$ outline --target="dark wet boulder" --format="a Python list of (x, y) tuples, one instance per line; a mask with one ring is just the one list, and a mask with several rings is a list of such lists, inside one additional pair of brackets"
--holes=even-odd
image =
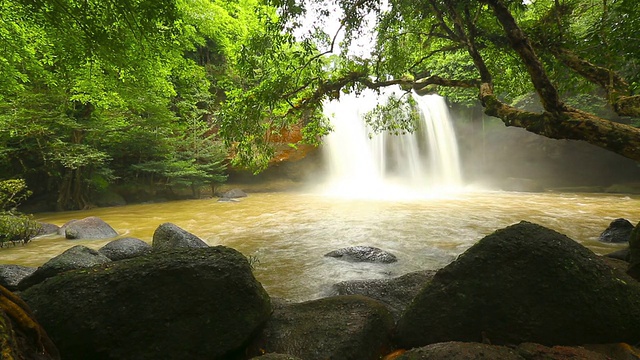
[(480, 359), (493, 360), (525, 360), (515, 350), (505, 346), (498, 346), (479, 343), (451, 342), (442, 342), (410, 350), (395, 359), (398, 360), (461, 360)]
[(152, 246), (153, 250), (167, 250), (181, 248), (205, 248), (210, 246), (197, 236), (171, 223), (162, 223), (155, 231), (153, 235)]
[(231, 190), (230, 190), (223, 193), (220, 197), (220, 198), (225, 199), (234, 199), (246, 197), (248, 196), (247, 193), (240, 189), (236, 188)]
[(386, 305), (397, 321), (402, 313), (417, 294), (432, 278), (436, 271), (432, 270), (427, 270), (409, 273), (399, 277), (388, 279), (356, 280), (343, 281), (333, 285), (331, 291), (331, 295), (361, 295), (375, 299)]
[(253, 275), (247, 259), (237, 251), (226, 247), (215, 247), (157, 252), (92, 268), (91, 271), (77, 270), (58, 275), (30, 288), (21, 294), (57, 346), (64, 360), (95, 359), (149, 360), (162, 359), (229, 359), (242, 352), (251, 335), (267, 320), (271, 312), (269, 296)]
[(557, 346), (549, 347), (540, 344), (530, 343), (522, 343), (515, 348), (517, 352), (524, 360), (566, 360), (573, 359), (596, 360), (603, 360), (620, 359), (616, 357), (612, 358), (602, 353), (586, 349), (582, 347)]
[(18, 265), (6, 264), (8, 265), (0, 265), (0, 285), (12, 291), (16, 291), (19, 282), (36, 271), (36, 267), (30, 267)]
[(628, 262), (629, 260), (630, 252), (628, 248), (624, 248), (626, 249), (622, 249), (603, 255), (610, 258), (622, 260)]
[(268, 352), (289, 354), (307, 360), (322, 360), (329, 359), (376, 360), (391, 350), (391, 333), (394, 323), (391, 315), (384, 305), (372, 299), (360, 296), (338, 296), (289, 305), (284, 305), (276, 309), (253, 347)]
[(633, 224), (627, 220), (622, 218), (620, 218), (611, 222), (607, 228), (603, 231), (599, 237), (599, 241), (603, 242), (612, 243), (624, 243), (629, 241), (629, 238), (634, 228)]
[(257, 356), (250, 359), (254, 360), (303, 360), (301, 358), (286, 354), (270, 353), (259, 356)]
[(379, 248), (367, 246), (353, 246), (332, 251), (324, 255), (324, 256), (352, 262), (360, 262), (383, 263), (392, 263), (397, 261), (396, 256)]
[(532, 223), (523, 222), (495, 232), (479, 241), (450, 264), (438, 271), (431, 282), (419, 293), (398, 322), (397, 329), (397, 340), (402, 347), (417, 347), (440, 342), (455, 341), (480, 342), (485, 336), (494, 344), (516, 344), (524, 342), (533, 342), (545, 345), (572, 345), (590, 343), (622, 342), (637, 343), (640, 339), (640, 284), (623, 273), (608, 266), (597, 255), (571, 239), (554, 231)]
[(131, 237), (127, 237), (111, 241), (98, 250), (98, 252), (107, 257), (113, 261), (116, 261), (148, 254), (152, 249), (151, 245), (139, 239)]
[(632, 232), (629, 239), (629, 264), (628, 268), (627, 273), (635, 279), (640, 281), (640, 223), (638, 223)]
[(105, 239), (118, 236), (118, 233), (108, 224), (98, 217), (88, 217), (80, 220), (72, 220), (64, 224), (58, 231), (58, 233), (68, 239)]
[(30, 275), (24, 278), (18, 285), (18, 289), (23, 290), (41, 282), (48, 278), (64, 272), (71, 270), (88, 268), (110, 262), (110, 259), (94, 250), (81, 245), (76, 245), (57, 256), (51, 259), (41, 266), (34, 272)]

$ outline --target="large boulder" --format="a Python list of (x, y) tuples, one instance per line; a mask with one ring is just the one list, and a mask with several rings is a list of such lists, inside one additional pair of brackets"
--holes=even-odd
[(152, 248), (155, 250), (167, 250), (181, 248), (205, 248), (210, 246), (196, 235), (190, 233), (174, 224), (170, 223), (163, 223), (154, 231), (152, 242)]
[(111, 261), (109, 258), (97, 252), (97, 251), (81, 245), (77, 245), (68, 249), (61, 254), (49, 260), (30, 275), (24, 278), (18, 285), (18, 289), (22, 290), (39, 283), (52, 276), (71, 270), (87, 268), (107, 263)]
[(604, 353), (593, 351), (580, 347), (569, 347), (563, 346), (547, 347), (539, 344), (529, 343), (525, 343), (521, 344), (516, 347), (509, 347), (479, 343), (457, 342), (447, 342), (443, 343), (438, 343), (419, 348), (413, 349), (394, 359), (399, 360), (469, 360), (473, 359), (500, 360), (567, 360), (572, 359), (595, 360), (624, 359), (632, 359), (631, 352), (617, 352), (616, 355), (623, 355), (620, 357), (610, 357), (611, 352)]
[(98, 252), (107, 257), (113, 261), (116, 261), (148, 254), (152, 249), (151, 245), (139, 239), (130, 237), (127, 237), (111, 241), (98, 250)]
[(271, 312), (269, 296), (253, 276), (247, 259), (236, 250), (219, 246), (199, 249), (183, 249), (172, 251), (154, 252), (149, 255), (110, 263), (87, 271), (78, 270), (61, 274), (26, 290), (22, 295), (59, 349), (63, 359), (69, 360), (80, 359), (217, 359), (230, 358), (244, 346), (257, 328), (267, 320)]
[(629, 241), (629, 238), (634, 228), (633, 224), (627, 220), (623, 218), (619, 218), (611, 222), (607, 228), (603, 231), (599, 237), (599, 241), (603, 242), (612, 243), (624, 243)]
[(433, 270), (426, 270), (424, 271), (412, 272), (399, 277), (388, 279), (354, 280), (343, 281), (333, 285), (331, 291), (331, 295), (361, 295), (375, 299), (386, 305), (396, 320), (398, 320), (400, 316), (419, 291), (432, 279), (436, 272)]
[(394, 324), (392, 316), (382, 304), (372, 299), (360, 296), (337, 296), (295, 304), (285, 305), (275, 309), (273, 314), (254, 346), (268, 353), (282, 353), (296, 356), (306, 360), (344, 359), (359, 360), (376, 360), (391, 350), (391, 333)]
[(68, 239), (105, 239), (118, 236), (118, 233), (108, 224), (98, 217), (92, 217), (76, 220), (72, 220), (64, 224), (58, 231), (58, 233)]
[(480, 343), (448, 342), (443, 343), (438, 343), (410, 350), (395, 359), (398, 360), (469, 360), (473, 359), (500, 360), (524, 360), (515, 350), (504, 346), (496, 346)]
[(384, 250), (375, 247), (367, 246), (353, 246), (332, 251), (324, 255), (324, 256), (352, 262), (360, 262), (383, 263), (392, 263), (397, 261), (396, 256)]
[(16, 290), (18, 285), (20, 281), (32, 274), (36, 271), (36, 267), (30, 267), (18, 265), (5, 264), (7, 265), (0, 265), (0, 285), (12, 291)]
[(594, 253), (567, 237), (554, 231), (532, 223), (523, 222), (497, 231), (481, 240), (464, 253), (455, 261), (437, 272), (432, 281), (419, 293), (398, 322), (397, 339), (401, 346), (408, 348), (449, 341), (480, 341), (485, 337), (495, 344), (516, 344), (529, 341), (546, 345), (566, 345), (617, 342), (637, 343), (640, 338), (640, 284), (623, 273), (608, 266)]
[(629, 253), (628, 257), (629, 265), (627, 273), (635, 279), (640, 281), (640, 221), (635, 227), (630, 236), (629, 241)]

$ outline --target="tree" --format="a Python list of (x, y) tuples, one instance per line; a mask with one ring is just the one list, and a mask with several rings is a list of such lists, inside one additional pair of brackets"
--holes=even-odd
[[(583, 0), (539, 0), (531, 2), (508, 0), (390, 0), (386, 6), (372, 0), (322, 2), (318, 1), (272, 0), (272, 4), (280, 8), (282, 16), (270, 26), (270, 46), (262, 44), (263, 58), (270, 59), (253, 65), (254, 73), (259, 70), (274, 73), (271, 62), (279, 62), (278, 82), (263, 76), (252, 90), (260, 94), (243, 102), (249, 114), (253, 109), (251, 103), (268, 104), (270, 109), (279, 109), (278, 114), (301, 116), (310, 111), (317, 111), (324, 100), (338, 97), (341, 91), (358, 91), (365, 87), (375, 89), (396, 84), (419, 93), (437, 92), (460, 98), (471, 94), (481, 102), (486, 114), (500, 118), (508, 126), (517, 126), (550, 138), (583, 140), (635, 160), (640, 160), (640, 129), (629, 124), (633, 120), (625, 117), (640, 117), (638, 68), (639, 50), (634, 46), (640, 6), (632, 0), (594, 2)], [(570, 105), (581, 94), (600, 96), (622, 118), (612, 121)], [(282, 34), (300, 33), (301, 19), (312, 11), (315, 20), (301, 41), (306, 51), (298, 51), (293, 59), (286, 56), (292, 40)], [(355, 54), (349, 51), (349, 45), (366, 34), (368, 20), (375, 25), (375, 47), (370, 54)], [(540, 112), (526, 111), (512, 105), (513, 99), (535, 91), (542, 108)], [(338, 30), (328, 34), (323, 20), (340, 13)], [(338, 34), (343, 34), (339, 59), (329, 63), (324, 55), (336, 52)], [(276, 55), (265, 55), (269, 49), (281, 49)]]
[[(148, 1), (149, 0), (91, 1), (62, 1), (0, 0), (0, 167), (5, 177), (18, 176), (26, 179), (35, 194), (57, 193), (57, 209), (80, 209), (91, 206), (93, 195), (118, 182), (166, 180), (170, 174), (173, 184), (191, 176), (194, 186), (205, 181), (214, 185), (224, 180), (225, 160), (215, 130), (220, 127), (214, 113), (225, 99), (224, 89), (241, 87), (241, 80), (234, 73), (243, 39), (261, 31), (258, 14), (267, 11), (254, 0), (228, 1), (227, 0)], [(172, 172), (163, 171), (165, 178), (157, 179), (158, 172), (142, 171), (141, 164), (171, 164)], [(189, 158), (185, 144), (197, 132), (198, 151)]]

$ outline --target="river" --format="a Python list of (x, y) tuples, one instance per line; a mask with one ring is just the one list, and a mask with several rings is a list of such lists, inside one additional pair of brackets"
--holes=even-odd
[[(370, 200), (342, 199), (310, 192), (254, 193), (238, 202), (218, 202), (214, 199), (191, 200), (96, 209), (81, 211), (35, 214), (37, 220), (61, 225), (70, 220), (93, 216), (101, 217), (123, 236), (131, 236), (150, 242), (156, 227), (165, 222), (171, 222), (195, 234), (211, 245), (225, 245), (236, 249), (254, 261), (255, 275), (271, 295), (297, 301), (315, 298), (324, 295), (332, 284), (342, 280), (384, 278), (422, 269), (437, 269), (447, 264), (484, 236), (500, 228), (525, 220), (543, 225), (560, 232), (581, 243), (600, 255), (620, 249), (626, 245), (600, 243), (596, 239), (614, 218), (625, 218), (636, 224), (640, 219), (640, 196), (597, 194), (494, 192), (471, 191), (434, 198), (410, 198)], [(0, 263), (38, 266), (72, 246), (79, 244), (98, 249), (110, 240), (67, 240), (58, 236), (49, 236), (35, 239), (26, 245), (10, 246), (0, 250)], [(356, 245), (376, 246), (395, 254), (400, 261), (392, 264), (365, 264), (350, 263), (322, 256), (328, 252), (339, 248)]]

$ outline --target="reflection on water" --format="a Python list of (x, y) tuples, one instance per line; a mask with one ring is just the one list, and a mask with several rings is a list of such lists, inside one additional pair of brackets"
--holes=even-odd
[[(258, 259), (255, 274), (271, 295), (299, 301), (319, 296), (331, 284), (342, 280), (396, 276), (412, 271), (442, 267), (484, 236), (498, 229), (523, 220), (534, 222), (556, 230), (576, 240), (600, 254), (617, 250), (625, 246), (599, 243), (596, 239), (614, 218), (626, 218), (635, 223), (640, 220), (640, 197), (574, 194), (539, 194), (492, 192), (477, 192), (454, 195), (445, 199), (423, 199), (400, 201), (341, 200), (308, 193), (275, 193), (253, 194), (237, 203), (222, 203), (212, 199), (138, 205), (71, 212), (37, 214), (37, 220), (61, 225), (69, 220), (97, 216), (109, 223), (123, 236), (132, 236), (150, 242), (154, 231), (161, 223), (171, 222), (197, 235), (211, 245), (226, 245)], [(97, 249), (110, 240), (68, 240), (58, 237), (34, 239), (29, 245), (0, 249), (0, 263), (37, 266), (74, 245), (80, 244)], [(322, 256), (327, 252), (343, 247), (357, 245), (375, 246), (390, 251), (400, 260), (392, 264), (354, 264)]]

